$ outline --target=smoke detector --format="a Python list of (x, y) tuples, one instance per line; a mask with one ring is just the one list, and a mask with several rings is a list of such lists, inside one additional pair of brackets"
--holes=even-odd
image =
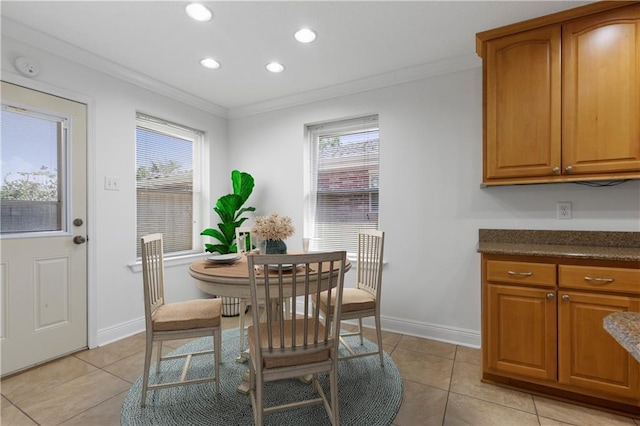
[(40, 70), (39, 66), (35, 62), (34, 60), (24, 57), (18, 57), (15, 61), (15, 65), (18, 71), (22, 74), (26, 76), (31, 78), (35, 77), (39, 74)]

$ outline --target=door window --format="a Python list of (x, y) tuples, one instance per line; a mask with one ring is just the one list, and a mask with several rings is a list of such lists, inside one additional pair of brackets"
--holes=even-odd
[(51, 231), (64, 231), (66, 221), (64, 204), (65, 158), (66, 119), (47, 115), (3, 104), (1, 119), (1, 166), (2, 180), (0, 188), (0, 202), (1, 216), (0, 227), (2, 235)]

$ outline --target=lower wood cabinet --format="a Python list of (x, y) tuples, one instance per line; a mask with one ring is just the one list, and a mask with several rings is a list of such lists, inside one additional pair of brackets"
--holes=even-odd
[(628, 311), (640, 311), (640, 298), (603, 294), (561, 290), (559, 294), (558, 309), (558, 383), (599, 393), (634, 399), (640, 398), (640, 384), (639, 363), (621, 346), (613, 338), (603, 327), (603, 318), (612, 313)]
[(508, 285), (487, 284), (486, 289), (486, 309), (488, 322), (486, 352), (487, 370), (498, 373), (505, 373), (544, 380), (556, 381), (557, 373), (557, 354), (556, 324), (557, 310), (554, 290), (523, 287)]
[(531, 385), (529, 390), (558, 397), (601, 406), (617, 411), (640, 414), (640, 364), (603, 329), (603, 318), (612, 313), (628, 311), (640, 312), (640, 266), (635, 262), (612, 262), (482, 254), (482, 318), (483, 380), (522, 388)]

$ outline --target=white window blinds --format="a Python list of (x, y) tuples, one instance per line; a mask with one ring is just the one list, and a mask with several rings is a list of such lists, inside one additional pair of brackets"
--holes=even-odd
[(200, 150), (203, 137), (202, 132), (144, 115), (138, 113), (136, 132), (136, 170), (137, 226), (136, 253), (140, 258), (140, 237), (152, 233), (163, 233), (165, 254), (192, 251), (197, 243), (197, 237), (193, 232), (199, 225), (200, 171)]
[(307, 127), (308, 141), (305, 152), (306, 159), (305, 182), (305, 237), (311, 238), (311, 250), (346, 250), (350, 253), (356, 253), (356, 234), (359, 229), (378, 229), (379, 187), (379, 138), (378, 115)]

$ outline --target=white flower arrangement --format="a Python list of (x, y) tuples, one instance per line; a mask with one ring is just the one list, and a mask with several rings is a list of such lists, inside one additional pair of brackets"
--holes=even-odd
[(251, 232), (259, 238), (265, 240), (283, 240), (293, 235), (295, 231), (291, 218), (286, 216), (281, 216), (277, 213), (273, 213), (268, 216), (260, 216), (255, 218), (255, 224), (251, 230)]

